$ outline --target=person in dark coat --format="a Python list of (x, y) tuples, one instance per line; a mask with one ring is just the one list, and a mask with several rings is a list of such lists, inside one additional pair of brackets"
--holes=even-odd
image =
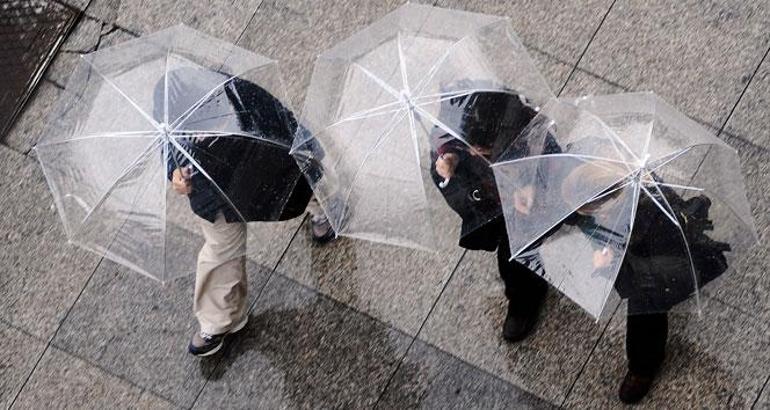
[(193, 335), (188, 348), (190, 354), (207, 357), (221, 349), (225, 336), (241, 330), (247, 322), (247, 286), (245, 265), (246, 222), (287, 220), (304, 214), (312, 195), (311, 188), (289, 152), (298, 124), (293, 114), (275, 97), (258, 85), (238, 77), (199, 68), (187, 67), (171, 71), (158, 82), (155, 91), (154, 116), (163, 129), (175, 128), (164, 149), (168, 177), (177, 193), (187, 195), (191, 210), (199, 219), (205, 242), (198, 256), (194, 302), (194, 311), (201, 329)]
[[(567, 171), (562, 184), (562, 197), (572, 207), (580, 206), (578, 192), (586, 192), (586, 182), (592, 186), (612, 186), (596, 200), (583, 206), (545, 235), (543, 239), (558, 232), (565, 225), (576, 227), (590, 238), (594, 248), (593, 263), (596, 274), (617, 264), (616, 259), (623, 256), (614, 286), (620, 297), (627, 300), (626, 352), (629, 368), (618, 392), (622, 402), (633, 403), (640, 401), (647, 393), (664, 360), (668, 329), (668, 311), (676, 305), (688, 299), (700, 288), (727, 270), (727, 261), (724, 253), (730, 250), (729, 244), (712, 240), (705, 232), (714, 228), (708, 217), (711, 202), (707, 196), (699, 195), (685, 200), (672, 189), (664, 186), (648, 188), (656, 201), (642, 192), (636, 204), (635, 222), (630, 237), (626, 238), (610, 228), (617, 217), (615, 210), (629, 199), (623, 197), (631, 194), (630, 189), (620, 189), (615, 183), (625, 170), (615, 170), (584, 164)], [(669, 207), (681, 227), (677, 227), (658, 206)], [(662, 182), (654, 173), (646, 177)], [(532, 246), (538, 247), (542, 240)]]
[(536, 109), (521, 95), (513, 91), (482, 91), (450, 99), (443, 103), (439, 115), (442, 122), (455, 130), (459, 130), (465, 142), (459, 140), (439, 127), (433, 127), (432, 138), (435, 149), (433, 155), (432, 178), (448, 204), (463, 219), (459, 246), (472, 250), (497, 251), (499, 273), (504, 283), (506, 296), (509, 302), (502, 333), (505, 339), (512, 342), (520, 341), (528, 335), (534, 327), (548, 288), (547, 282), (524, 265), (516, 261), (509, 261), (511, 254), (499, 197), (493, 173), (490, 165), (511, 143), (536, 114)]

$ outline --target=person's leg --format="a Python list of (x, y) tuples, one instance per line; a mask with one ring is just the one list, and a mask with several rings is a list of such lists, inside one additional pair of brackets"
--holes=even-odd
[(628, 363), (628, 371), (621, 385), (619, 393), (620, 398), (623, 402), (632, 403), (640, 401), (647, 393), (665, 358), (665, 349), (668, 333), (668, 317), (667, 312), (648, 314), (633, 314), (627, 316), (626, 337), (626, 352)]
[(200, 223), (205, 242), (198, 256), (194, 300), (194, 312), (200, 326), (200, 333), (196, 334), (190, 344), (190, 352), (197, 355), (213, 354), (220, 348), (225, 334), (236, 332), (245, 326), (247, 303), (247, 277), (245, 267), (246, 239), (246, 223), (227, 223), (221, 213), (213, 224), (201, 218)]
[(328, 243), (336, 238), (336, 234), (329, 220), (314, 195), (308, 203), (307, 209), (311, 216), (310, 220), (311, 236), (314, 241), (320, 244)]
[(503, 328), (503, 336), (507, 341), (516, 342), (522, 340), (533, 330), (536, 323), (547, 292), (548, 285), (546, 281), (524, 265), (515, 261), (509, 261), (510, 253), (507, 238), (502, 238), (497, 253), (499, 272), (505, 287), (505, 295), (509, 302), (507, 314)]

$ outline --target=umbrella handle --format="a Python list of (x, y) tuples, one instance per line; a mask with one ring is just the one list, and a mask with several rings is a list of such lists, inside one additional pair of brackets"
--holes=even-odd
[(440, 189), (444, 189), (448, 184), (450, 182), (450, 178), (445, 178), (445, 179), (438, 184), (438, 185)]

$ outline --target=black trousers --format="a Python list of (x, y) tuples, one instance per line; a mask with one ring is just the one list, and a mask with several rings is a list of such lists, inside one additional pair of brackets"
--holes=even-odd
[(525, 310), (530, 309), (535, 309), (539, 306), (546, 294), (548, 287), (548, 283), (541, 277), (522, 264), (515, 261), (509, 261), (511, 254), (507, 236), (503, 235), (498, 246), (497, 257), (500, 276), (504, 283), (505, 290), (505, 294), (512, 308), (516, 308)]
[[(650, 314), (636, 314), (627, 316), (626, 339), (626, 352), (629, 370), (636, 375), (651, 377), (655, 375), (660, 367), (665, 357), (665, 348), (668, 332), (668, 317), (667, 312)], [(513, 308), (522, 310), (536, 309), (542, 301), (547, 291), (548, 285), (544, 279), (525, 266), (515, 261), (508, 261), (511, 255), (507, 236), (503, 235), (499, 244), (497, 254), (499, 273), (504, 283), (506, 297)]]
[(627, 316), (626, 337), (626, 351), (629, 371), (639, 376), (652, 377), (657, 373), (665, 357), (665, 348), (668, 332), (668, 314), (664, 312), (649, 314), (635, 314)]

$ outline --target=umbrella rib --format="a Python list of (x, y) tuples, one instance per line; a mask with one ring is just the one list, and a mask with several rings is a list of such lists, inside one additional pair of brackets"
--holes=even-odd
[(224, 85), (236, 78), (243, 73), (255, 70), (259, 70), (270, 66), (270, 64), (264, 64), (264, 65), (247, 69), (237, 74), (232, 75), (225, 80), (214, 87), (176, 119), (173, 122), (169, 127), (173, 132), (179, 127), (199, 108), (204, 104), (206, 100), (210, 97)]
[[(542, 154), (524, 157), (506, 161), (497, 162), (491, 165), (493, 167), (507, 165), (528, 160), (532, 160), (555, 157), (573, 157), (582, 160), (587, 163), (594, 165), (595, 164), (589, 160), (602, 161), (627, 165), (636, 165), (634, 164), (619, 160), (603, 157), (583, 154), (565, 153), (553, 153), (551, 154)], [(629, 175), (634, 172), (632, 170)]]
[(172, 122), (169, 126), (170, 130), (175, 131), (180, 126), (199, 108), (204, 104), (206, 100), (212, 96), (217, 92), (220, 91), (219, 88), (231, 81), (237, 76), (233, 75), (213, 88), (192, 105), (183, 113)]
[[(359, 165), (354, 174), (343, 203), (342, 204), (343, 211), (348, 204), (354, 187), (361, 172), (371, 155), (373, 155), (385, 141), (390, 134), (394, 131), (398, 122), (402, 120), (406, 114), (399, 116), (397, 114), (393, 116), (392, 123), (389, 129), (382, 134), (375, 143), (375, 144), (366, 154), (360, 165)], [(341, 227), (342, 223), (341, 218), (336, 225)], [(344, 214), (339, 217), (342, 218)]]
[(437, 126), (442, 129), (453, 137), (465, 144), (472, 151), (476, 152), (477, 156), (487, 163), (489, 166), (492, 163), (484, 156), (477, 152), (473, 146), (467, 142), (467, 141), (448, 126), (442, 122), (420, 107), (414, 106), (414, 109), (419, 112), (419, 114), (427, 118)]
[(205, 170), (185, 149), (185, 148), (174, 139), (170, 138), (169, 140), (174, 146), (193, 166), (197, 171), (201, 172), (202, 175), (207, 178), (216, 189), (233, 209), (244, 224), (246, 220), (241, 213), (215, 181), (211, 177)]
[[(417, 135), (414, 114), (410, 109), (407, 113), (409, 118), (410, 128), (410, 135), (412, 139), (415, 153), (415, 158), (417, 167), (416, 171), (420, 180), (419, 184), (423, 200), (427, 206), (428, 201), (426, 193), (424, 184), (422, 182), (422, 172), (420, 156), (419, 145), (419, 141)], [(431, 233), (431, 237), (435, 242), (436, 238), (435, 230), (433, 228), (433, 224), (429, 224), (430, 229)]]
[[(546, 228), (548, 229), (543, 230), (538, 234), (534, 236), (535, 239), (531, 240), (523, 246), (519, 248), (516, 252), (512, 252), (512, 256), (508, 260), (512, 260), (524, 251), (531, 245), (541, 239), (541, 237), (582, 207), (587, 204), (597, 199), (615, 192), (626, 187), (632, 181), (626, 181), (626, 182), (602, 194), (603, 190), (599, 191), (587, 200), (579, 204), (557, 219), (556, 222)], [(627, 178), (635, 172), (635, 171), (628, 174), (614, 182), (610, 186), (614, 185)]]
[(366, 75), (371, 78), (374, 82), (397, 99), (401, 99), (400, 93), (374, 74), (364, 67), (356, 62), (351, 65), (360, 69)]
[[(374, 111), (371, 113), (363, 115), (352, 115), (350, 116), (335, 122), (325, 127), (327, 129), (337, 126), (344, 123), (349, 122), (385, 115), (398, 112), (407, 109), (402, 106), (396, 109), (384, 111), (375, 111), (385, 106), (376, 107)], [(403, 102), (393, 103), (394, 104), (403, 105)]]
[(106, 76), (99, 71), (94, 64), (87, 59), (83, 59), (90, 66), (92, 70), (117, 92), (143, 117), (153, 125), (156, 129), (160, 130), (159, 124), (151, 117), (146, 113), (127, 95), (112, 81)]
[(704, 188), (675, 184), (655, 181), (653, 185), (663, 186), (676, 189), (680, 189), (698, 191), (704, 191)]
[[(631, 240), (635, 223), (636, 216), (638, 208), (638, 202), (640, 193), (639, 184), (634, 184), (634, 195), (632, 201), (632, 210), (629, 228), (629, 239), (625, 242), (623, 252), (622, 254), (625, 256), (630, 245)], [(599, 311), (599, 316), (604, 311), (606, 304), (609, 299), (609, 293), (605, 287), (605, 292), (608, 296), (604, 301)], [(608, 283), (606, 286), (614, 286), (615, 281), (617, 281), (617, 277), (619, 272), (620, 266), (615, 276), (614, 280)]]
[[(173, 137), (184, 138), (194, 138), (201, 137), (199, 138), (221, 137), (225, 138), (230, 137), (242, 137), (246, 139), (251, 139), (282, 147), (290, 150), (290, 146), (281, 142), (272, 140), (252, 134), (230, 131), (225, 132), (196, 130), (185, 130), (183, 131), (177, 131), (171, 134)], [(184, 134), (192, 134), (189, 136)]]
[(115, 138), (115, 139), (138, 138), (148, 138), (148, 136), (154, 137), (159, 132), (155, 131), (137, 131), (135, 132), (118, 132), (112, 133), (92, 134), (79, 136), (59, 141), (44, 142), (36, 145), (36, 148), (44, 147), (48, 146), (80, 141), (85, 140), (104, 138), (109, 139)]
[[(701, 306), (700, 297), (699, 284), (696, 272), (690, 247), (685, 233), (681, 224), (677, 222), (676, 225), (679, 231), (683, 241), (687, 254), (694, 285), (694, 289), (695, 297), (699, 315), (701, 314)], [(656, 184), (654, 186), (658, 192), (668, 208), (674, 213), (673, 209), (663, 193)]]
[[(660, 210), (660, 211), (664, 213), (672, 223), (678, 226), (681, 224), (679, 222), (673, 214), (670, 214), (668, 210), (658, 201), (655, 198), (652, 194), (643, 184), (639, 184), (642, 190), (653, 202)], [(673, 213), (673, 209), (671, 212)]]
[(121, 173), (101, 196), (95, 204), (81, 220), (81, 226), (93, 213), (96, 210), (100, 207), (117, 186), (120, 181), (131, 172), (144, 160), (146, 156), (154, 150), (159, 144), (160, 139), (157, 138), (151, 142), (146, 149), (135, 158)]
[(165, 60), (164, 87), (164, 123), (168, 124), (169, 119), (168, 116), (169, 90), (168, 85), (169, 65), (170, 53), (171, 47), (168, 46)]
[(450, 45), (445, 51), (440, 58), (436, 60), (436, 61), (424, 78), (422, 78), (415, 88), (417, 94), (421, 93), (427, 85), (430, 80), (432, 80), (435, 75), (438, 71), (441, 65), (448, 57), (455, 47), (459, 44), (463, 42), (471, 36), (466, 35)]
[(403, 88), (408, 94), (410, 90), (408, 83), (407, 72), (405, 64), (405, 60), (403, 50), (401, 39), (401, 33), (399, 30), (397, 33), (397, 45), (399, 60), (399, 65), (402, 78), (402, 84)]

